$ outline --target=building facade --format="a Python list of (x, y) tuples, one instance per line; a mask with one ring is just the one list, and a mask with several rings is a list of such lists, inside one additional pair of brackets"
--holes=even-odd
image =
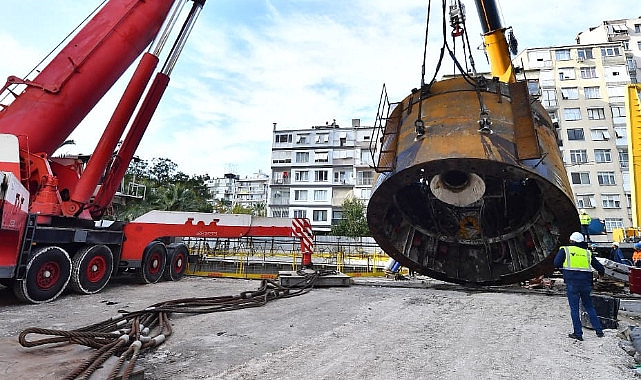
[(304, 217), (309, 219), (316, 234), (330, 232), (332, 225), (342, 218), (342, 205), (346, 198), (360, 199), (366, 206), (369, 199), (374, 176), (373, 163), (370, 147), (370, 141), (373, 128), (360, 125), (360, 119), (353, 119), (350, 127), (341, 127), (335, 122), (305, 129), (287, 130), (278, 130), (275, 123), (273, 131), (271, 176), (268, 205), (268, 216), (281, 217)]
[(558, 46), (528, 49), (519, 54), (514, 61), (516, 66), (520, 66), (528, 81), (531, 94), (538, 96), (554, 122), (558, 124), (558, 141), (578, 209), (585, 209), (592, 218), (597, 218), (605, 223), (606, 231), (631, 226), (631, 193), (628, 166), (628, 145), (624, 96), (626, 85), (639, 77), (638, 64), (641, 53), (641, 19), (608, 21), (577, 36), (578, 45)]
[(256, 211), (258, 216), (266, 216), (267, 208), (267, 200), (269, 181), (269, 175), (260, 171), (244, 178), (237, 177), (234, 184), (233, 206), (238, 205)]
[(231, 208), (234, 195), (235, 182), (239, 176), (232, 173), (228, 173), (223, 176), (224, 177), (211, 179), (206, 182), (206, 185), (211, 195), (211, 201), (212, 205)]

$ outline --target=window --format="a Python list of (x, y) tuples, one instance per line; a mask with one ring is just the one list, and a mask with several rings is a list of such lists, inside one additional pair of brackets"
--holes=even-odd
[(579, 48), (581, 49), (577, 49), (577, 55), (579, 60), (592, 59), (593, 59), (593, 57), (592, 48)]
[(307, 171), (295, 171), (294, 173), (295, 181), (298, 182), (305, 182), (309, 181), (309, 172)]
[(327, 143), (329, 140), (329, 134), (318, 134), (316, 137), (316, 143), (322, 144), (323, 143)]
[(605, 117), (604, 108), (588, 108), (587, 111), (587, 115), (589, 120), (600, 120), (605, 119)]
[(286, 218), (289, 217), (289, 214), (287, 209), (280, 209), (272, 208), (272, 216), (275, 217), (282, 217)]
[(328, 162), (328, 152), (314, 152), (314, 162), (319, 162), (323, 163), (324, 162)]
[(641, 41), (638, 41), (637, 43), (637, 47), (640, 51), (641, 49)]
[(306, 201), (308, 192), (307, 190), (295, 190), (294, 193), (294, 200), (299, 201)]
[(618, 151), (618, 155), (621, 169), (622, 168), (628, 168), (629, 166), (629, 161), (628, 163), (629, 158), (627, 149), (619, 149)]
[(611, 47), (602, 47), (601, 49), (601, 53), (602, 57), (617, 56), (621, 55), (620, 54), (619, 47), (613, 46)]
[(567, 129), (568, 140), (584, 140), (584, 132), (583, 128), (570, 128), (572, 129)]
[(299, 134), (301, 135), (297, 135), (297, 143), (300, 144), (307, 144), (309, 141), (309, 134)]
[(619, 228), (623, 229), (623, 222), (622, 218), (605, 218), (604, 221), (605, 227), (607, 232), (612, 232), (613, 230), (614, 229)]
[(600, 93), (600, 89), (597, 85), (592, 87), (586, 87), (584, 88), (585, 98), (588, 99), (597, 99), (601, 98)]
[(543, 90), (541, 96), (541, 102), (543, 106), (547, 108), (550, 107), (556, 107), (557, 105), (556, 91), (554, 90), (546, 89), (548, 90)]
[(572, 172), (571, 175), (572, 184), (590, 184), (589, 172)]
[(605, 208), (620, 208), (620, 195), (618, 194), (602, 194), (601, 199), (602, 197), (602, 207)]
[(575, 100), (579, 98), (578, 88), (576, 87), (570, 87), (568, 88), (561, 88), (561, 90), (562, 98), (568, 100)]
[(596, 69), (595, 67), (581, 67), (580, 70), (581, 74), (581, 78), (584, 79), (597, 78)]
[(615, 177), (615, 173), (611, 171), (607, 171), (602, 172), (597, 172), (598, 181), (599, 185), (616, 185)]
[(360, 199), (369, 199), (371, 196), (371, 188), (362, 188), (364, 189), (360, 189)]
[(598, 163), (607, 163), (612, 162), (611, 154), (611, 150), (609, 149), (595, 149), (594, 151), (595, 157), (595, 161)]
[(328, 180), (328, 171), (326, 170), (316, 170), (315, 173), (315, 182), (327, 182)]
[(295, 162), (298, 163), (305, 163), (309, 162), (309, 152), (296, 152), (295, 158)]
[(347, 181), (347, 175), (346, 171), (342, 170), (340, 171), (335, 171), (334, 174), (334, 182), (337, 183), (345, 184)]
[(314, 201), (324, 201), (328, 200), (328, 190), (314, 190)]
[(595, 204), (595, 199), (593, 194), (589, 194), (587, 195), (577, 195), (576, 200), (577, 208), (594, 208), (596, 203)]
[(527, 81), (528, 93), (531, 95), (539, 95), (540, 89), (538, 80), (530, 79)]
[(372, 171), (360, 171), (358, 172), (357, 173), (357, 185), (371, 185), (373, 184), (374, 172)]
[(634, 24), (634, 29), (635, 33), (641, 33), (641, 24)]
[(580, 108), (564, 108), (564, 120), (568, 121), (572, 121), (581, 120), (581, 115)]
[(306, 210), (296, 209), (294, 211), (294, 218), (305, 218), (307, 217)]
[(610, 139), (610, 134), (606, 128), (594, 128), (596, 129), (591, 129), (591, 139), (594, 141), (602, 141)]
[(319, 222), (320, 221), (327, 221), (327, 211), (325, 210), (313, 210), (313, 219), (311, 220)]
[(291, 163), (291, 152), (287, 151), (272, 151), (272, 163), (278, 164), (279, 163)]
[(275, 137), (275, 142), (278, 143), (291, 143), (292, 141), (292, 134), (277, 134)]
[(361, 156), (360, 154), (361, 164), (364, 165), (368, 165), (372, 166), (373, 164), (372, 158), (371, 151), (367, 150), (361, 150)]
[(625, 106), (611, 106), (611, 109), (613, 118), (625, 118), (626, 116)]
[(555, 50), (555, 59), (561, 61), (570, 60), (570, 50), (568, 49), (558, 49), (560, 50)]
[(559, 68), (558, 70), (559, 80), (563, 81), (564, 80), (571, 80), (576, 78), (574, 68)]
[(587, 163), (587, 151), (583, 149), (584, 150), (570, 150), (570, 154), (571, 162), (573, 164)]

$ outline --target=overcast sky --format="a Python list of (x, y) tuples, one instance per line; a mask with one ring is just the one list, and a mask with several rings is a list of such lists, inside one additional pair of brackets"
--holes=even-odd
[[(391, 101), (399, 101), (420, 84), (428, 0), (208, 0), (174, 71), (168, 89), (136, 154), (145, 160), (157, 157), (169, 158), (185, 173), (219, 177), (230, 171), (245, 177), (260, 170), (269, 174), (273, 123), (279, 130), (305, 128), (335, 120), (339, 125), (349, 126), (353, 118), (361, 119), (361, 125), (373, 125), (381, 89), (385, 83)], [(0, 79), (11, 75), (24, 76), (103, 0), (0, 0), (2, 7), (0, 14)], [(526, 48), (573, 44), (577, 33), (608, 20), (641, 17), (641, 3), (637, 0), (497, 0), (504, 25), (513, 27), (520, 51)], [(72, 136), (77, 145), (64, 147), (59, 153), (91, 153), (118, 97), (110, 93)], [(432, 1), (432, 11), (428, 45), (427, 80), (434, 75), (434, 60), (440, 49), (441, 1)], [(481, 44), (480, 29), (474, 1), (466, 0), (469, 43), (475, 48)], [(483, 52), (475, 50), (475, 60), (480, 71), (488, 69)], [(452, 73), (451, 64), (445, 64), (440, 74)]]

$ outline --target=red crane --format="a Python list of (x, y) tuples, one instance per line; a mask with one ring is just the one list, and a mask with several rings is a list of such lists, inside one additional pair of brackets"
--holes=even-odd
[[(106, 229), (96, 223), (108, 208), (169, 82), (169, 76), (206, 0), (109, 0), (33, 79), (22, 79), (11, 75), (0, 91), (0, 99), (10, 101), (0, 107), (0, 283), (11, 286), (20, 300), (36, 303), (54, 300), (69, 285), (75, 291), (88, 294), (100, 291), (115, 273), (136, 270), (142, 283), (152, 283), (163, 277), (173, 280), (180, 279), (186, 268), (188, 249), (184, 244), (166, 244), (168, 237), (185, 236), (239, 237), (244, 236), (294, 236), (290, 219), (261, 221), (263, 229), (256, 229), (256, 221), (235, 218), (226, 224), (213, 214), (174, 216), (170, 222), (159, 220), (149, 229), (149, 220), (129, 223), (115, 223)], [(83, 119), (139, 56), (137, 67), (88, 162), (82, 158), (51, 157)], [(159, 62), (159, 56), (179, 19), (184, 21), (162, 67), (149, 84)]]

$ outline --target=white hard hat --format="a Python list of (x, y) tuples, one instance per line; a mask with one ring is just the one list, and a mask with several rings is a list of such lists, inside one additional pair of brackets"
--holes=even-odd
[(586, 213), (586, 210), (584, 209), (580, 209), (580, 213), (582, 214)]
[(584, 241), (584, 239), (583, 235), (579, 232), (573, 232), (570, 236), (570, 240), (578, 243)]
[(619, 246), (619, 242), (615, 241), (613, 241), (612, 244), (613, 246), (617, 246), (618, 247)]

